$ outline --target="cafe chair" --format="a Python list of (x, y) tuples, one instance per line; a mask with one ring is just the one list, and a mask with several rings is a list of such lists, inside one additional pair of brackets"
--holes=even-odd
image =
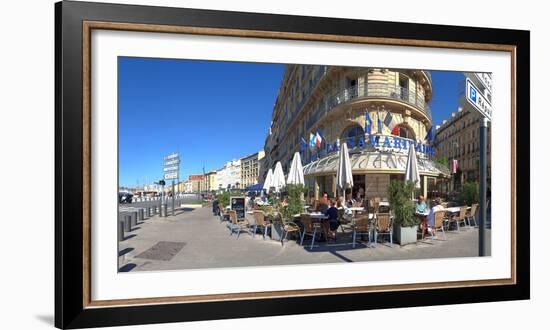
[(254, 228), (254, 233), (253, 238), (258, 228), (262, 230), (263, 234), (264, 241), (267, 235), (268, 228), (272, 225), (266, 221), (265, 218), (265, 214), (263, 211), (259, 210), (255, 210), (254, 212), (253, 210), (253, 217), (255, 221)]
[(389, 213), (377, 213), (375, 221), (374, 242), (375, 246), (378, 240), (378, 235), (389, 235), (390, 239), (390, 246), (393, 246), (393, 225), (391, 217)]
[(288, 233), (298, 233), (298, 238), (302, 237), (301, 236), (301, 230), (299, 226), (294, 222), (290, 220), (286, 220), (282, 218), (280, 214), (279, 213), (279, 218), (282, 224), (283, 236), (282, 234), (281, 241), (281, 245), (284, 246), (284, 242), (287, 237), (288, 237)]
[(466, 217), (466, 218), (470, 227), (473, 220), (473, 222), (475, 227), (477, 227), (477, 223), (476, 219), (477, 215), (478, 204), (472, 204), (471, 209), (467, 212)]
[(313, 247), (317, 233), (320, 232), (321, 228), (319, 223), (316, 223), (312, 222), (311, 217), (309, 214), (301, 214), (301, 221), (303, 225), (303, 230), (301, 234), (301, 238), (300, 245), (303, 245), (303, 242), (306, 235), (313, 237), (312, 238), (310, 247), (310, 251)]
[(439, 211), (434, 212), (434, 224), (431, 228), (431, 237), (432, 239), (436, 238), (437, 231), (440, 230), (443, 234), (444, 241), (445, 239), (446, 241), (446, 236), (444, 226), (445, 213), (447, 213), (443, 210)]
[(229, 217), (228, 211), (226, 210), (224, 205), (220, 203), (218, 206), (219, 212), (220, 223), (228, 219)]
[(456, 213), (452, 215), (451, 216), (449, 220), (449, 228), (452, 222), (456, 223), (458, 233), (460, 230), (460, 223), (464, 223), (465, 226), (466, 222), (466, 215), (467, 207), (465, 206), (461, 206), (457, 215)]
[(345, 233), (345, 229), (352, 229), (350, 218), (349, 219), (350, 216), (345, 214), (345, 212), (344, 208), (339, 208), (338, 211), (338, 219), (339, 227), (344, 235)]
[(356, 219), (352, 225), (353, 232), (352, 235), (352, 247), (355, 248), (357, 234), (363, 235), (364, 234), (368, 234), (368, 242), (367, 246), (371, 245), (371, 234), (372, 230), (371, 225), (368, 214), (364, 215), (362, 215), (356, 218)]
[(232, 233), (237, 233), (237, 240), (239, 237), (241, 232), (244, 231), (248, 231), (249, 225), (248, 221), (246, 220), (240, 220), (237, 218), (237, 214), (235, 210), (231, 210), (228, 212), (231, 223), (229, 226), (230, 230), (230, 236), (234, 234)]

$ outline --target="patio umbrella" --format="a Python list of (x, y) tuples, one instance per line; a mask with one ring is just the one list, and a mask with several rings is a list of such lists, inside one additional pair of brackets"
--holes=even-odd
[(267, 191), (265, 192), (269, 192), (269, 191), (272, 186), (273, 176), (273, 172), (270, 168), (267, 174), (264, 182), (263, 189)]
[(276, 164), (275, 169), (273, 173), (273, 179), (272, 184), (271, 186), (275, 188), (275, 192), (278, 193), (285, 185), (285, 179), (281, 163), (279, 160)]
[(349, 188), (353, 188), (353, 181), (352, 170), (347, 144), (343, 143), (340, 148), (339, 161), (336, 177), (338, 189), (342, 189), (344, 191)]
[(415, 149), (413, 144), (410, 144), (410, 145), (407, 162), (406, 166), (405, 179), (406, 182), (411, 182), (413, 183), (415, 188), (419, 189), (420, 187), (420, 177), (418, 169), (416, 154)]
[(287, 184), (293, 184), (297, 185), (299, 184), (304, 185), (305, 182), (304, 177), (303, 168), (302, 166), (300, 154), (297, 152), (295, 152), (291, 165), (287, 180)]

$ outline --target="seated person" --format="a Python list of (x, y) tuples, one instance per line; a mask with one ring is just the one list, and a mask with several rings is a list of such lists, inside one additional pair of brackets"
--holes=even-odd
[(426, 214), (428, 212), (428, 208), (424, 199), (423, 195), (419, 195), (418, 198), (417, 202), (415, 206), (415, 212), (419, 218), (421, 222), (421, 228), (423, 236), (426, 233), (428, 226)]
[(322, 213), (325, 213), (329, 206), (328, 192), (327, 194), (326, 191), (323, 195), (323, 197), (319, 200), (319, 204), (318, 211)]
[(335, 205), (335, 203), (332, 199), (330, 202), (330, 207), (325, 211), (325, 215), (329, 216), (328, 217), (328, 226), (324, 224), (325, 228), (325, 229), (332, 238), (335, 239), (336, 233), (337, 228), (339, 227), (338, 214), (338, 210)]
[(441, 206), (441, 202), (440, 198), (436, 198), (436, 199), (432, 201), (430, 211), (427, 217), (428, 228), (428, 232), (435, 224), (435, 213), (438, 211), (444, 210), (444, 206)]
[(419, 195), (418, 198), (416, 205), (416, 213), (423, 214), (427, 213), (427, 208), (428, 208), (423, 195)]

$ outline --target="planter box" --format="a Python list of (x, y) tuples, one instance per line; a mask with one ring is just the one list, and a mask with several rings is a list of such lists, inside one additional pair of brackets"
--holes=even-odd
[(417, 225), (410, 227), (402, 227), (398, 225), (393, 226), (394, 236), (394, 240), (398, 242), (401, 246), (417, 242), (417, 233), (418, 227)]

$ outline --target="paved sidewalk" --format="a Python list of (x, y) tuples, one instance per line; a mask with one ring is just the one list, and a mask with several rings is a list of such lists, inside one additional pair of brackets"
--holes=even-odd
[[(218, 217), (213, 216), (210, 207), (196, 209), (186, 208), (179, 210), (176, 216), (164, 218), (154, 216), (141, 222), (136, 229), (126, 234), (126, 239), (119, 244), (119, 271), (179, 270), (185, 269), (306, 264), (413, 259), (455, 257), (474, 257), (478, 255), (478, 230), (474, 228), (463, 228), (460, 233), (454, 232), (447, 233), (447, 241), (429, 239), (402, 247), (396, 244), (390, 247), (388, 243), (379, 243), (374, 247), (368, 248), (359, 242), (353, 250), (351, 243), (351, 234), (339, 234), (340, 238), (334, 243), (315, 243), (313, 250), (309, 250), (309, 243), (301, 246), (294, 241), (285, 242), (283, 247), (279, 241), (273, 241), (268, 238), (264, 241), (259, 232), (254, 239), (251, 234), (243, 232), (237, 240), (236, 235), (231, 236), (226, 222), (221, 223)], [(490, 230), (487, 230), (487, 246), (490, 246)]]

